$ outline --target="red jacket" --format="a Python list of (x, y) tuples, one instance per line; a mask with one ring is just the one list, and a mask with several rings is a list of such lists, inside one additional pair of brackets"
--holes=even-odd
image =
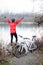
[(9, 25), (10, 25), (10, 33), (15, 33), (16, 31), (16, 27), (22, 20), (22, 18), (21, 18), (14, 22), (11, 22), (7, 17), (6, 20), (7, 20)]

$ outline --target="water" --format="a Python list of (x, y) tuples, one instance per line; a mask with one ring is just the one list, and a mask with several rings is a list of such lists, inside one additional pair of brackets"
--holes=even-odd
[[(42, 25), (38, 28), (39, 27), (35, 24), (31, 24), (31, 25), (26, 24), (24, 25), (25, 24), (20, 25), (22, 24), (18, 25), (16, 29), (17, 31), (17, 35), (19, 35), (24, 36), (22, 37), (32, 38), (33, 35), (40, 36), (42, 33), (43, 35), (43, 25)], [(0, 40), (4, 40), (5, 43), (9, 43), (10, 41), (10, 34), (9, 25), (7, 24), (0, 24)], [(20, 37), (18, 36), (18, 42), (20, 39)], [(15, 40), (15, 36), (13, 40), (14, 42)]]

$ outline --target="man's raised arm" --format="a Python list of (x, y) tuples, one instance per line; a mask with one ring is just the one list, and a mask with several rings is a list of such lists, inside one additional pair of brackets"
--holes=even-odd
[(8, 20), (8, 23), (10, 23), (10, 19), (8, 17), (4, 17), (7, 22)]
[(18, 24), (25, 18), (23, 17), (19, 19), (16, 21), (16, 24)]

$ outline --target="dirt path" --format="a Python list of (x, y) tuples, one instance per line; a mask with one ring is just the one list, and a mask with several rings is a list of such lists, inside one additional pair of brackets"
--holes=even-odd
[(40, 65), (40, 62), (43, 61), (43, 54), (33, 53), (29, 53), (25, 56), (20, 58), (13, 57), (13, 58), (9, 63), (9, 65)]

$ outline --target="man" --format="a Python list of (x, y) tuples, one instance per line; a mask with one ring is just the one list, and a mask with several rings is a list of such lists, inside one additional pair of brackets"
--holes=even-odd
[(11, 39), (11, 43), (13, 43), (13, 36), (15, 36), (16, 40), (16, 44), (18, 40), (17, 38), (16, 27), (23, 19), (24, 17), (21, 18), (16, 21), (15, 22), (15, 18), (14, 20), (13, 18), (11, 22), (10, 19), (7, 17), (4, 18), (7, 20), (10, 27), (10, 31)]

